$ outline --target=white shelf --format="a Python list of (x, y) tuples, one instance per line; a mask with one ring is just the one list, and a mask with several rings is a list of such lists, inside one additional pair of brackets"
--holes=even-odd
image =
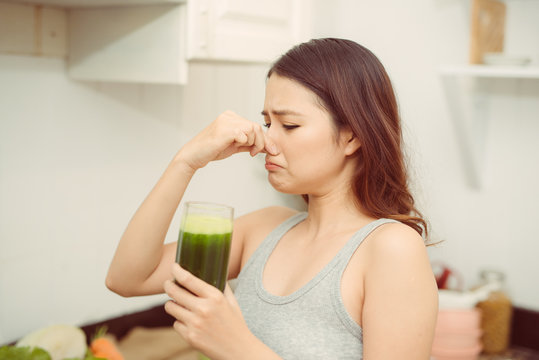
[(178, 4), (183, 3), (187, 0), (3, 0), (4, 2), (8, 2), (22, 4), (35, 4), (58, 7), (69, 8), (103, 7), (114, 6), (125, 6), (148, 5), (171, 4)]
[(511, 78), (534, 79), (539, 79), (539, 66), (505, 66), (483, 65), (445, 65), (440, 68), (440, 74), (447, 76), (467, 76), (489, 78)]
[(457, 65), (446, 65), (440, 67), (440, 74), (449, 106), (449, 110), (455, 126), (463, 157), (463, 162), (470, 185), (475, 188), (479, 188), (482, 184), (483, 172), (483, 166), (485, 158), (486, 132), (489, 115), (490, 99), (488, 87), (480, 86), (480, 79), (539, 79), (539, 66), (533, 66), (458, 65)]

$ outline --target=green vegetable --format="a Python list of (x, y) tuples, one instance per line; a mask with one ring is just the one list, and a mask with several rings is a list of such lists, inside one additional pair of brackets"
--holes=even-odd
[(32, 348), (30, 347), (4, 346), (0, 348), (0, 360), (51, 360), (51, 358), (47, 351), (37, 347)]

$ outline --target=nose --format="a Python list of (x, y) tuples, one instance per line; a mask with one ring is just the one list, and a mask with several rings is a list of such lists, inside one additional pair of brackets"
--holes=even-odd
[(265, 147), (266, 153), (267, 153), (274, 156), (279, 154), (280, 153), (280, 149), (275, 140), (275, 135), (273, 131), (271, 131), (271, 127), (264, 133), (265, 141)]

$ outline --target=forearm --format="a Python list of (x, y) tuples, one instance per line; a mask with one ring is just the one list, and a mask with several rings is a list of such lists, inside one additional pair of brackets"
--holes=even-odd
[(163, 256), (164, 240), (173, 217), (188, 185), (195, 171), (189, 166), (177, 155), (167, 168), (157, 183), (136, 212), (129, 223), (119, 243), (107, 276), (107, 286), (112, 290), (120, 294), (127, 296), (140, 293), (144, 283), (157, 268)]
[(265, 144), (264, 135), (261, 127), (231, 112), (224, 112), (213, 122), (184, 146), (177, 154), (153, 189), (134, 215), (121, 239), (110, 267), (106, 282), (107, 286), (114, 292), (126, 296), (151, 294), (161, 292), (163, 282), (170, 274), (170, 265), (174, 260), (173, 249), (171, 245), (164, 246), (164, 240), (173, 217), (188, 185), (196, 170), (203, 167), (211, 161), (220, 160), (242, 151), (249, 151), (253, 156), (264, 150)]

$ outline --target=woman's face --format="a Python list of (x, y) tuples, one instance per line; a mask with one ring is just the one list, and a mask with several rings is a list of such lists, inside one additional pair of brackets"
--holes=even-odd
[(351, 166), (346, 164), (349, 153), (348, 138), (351, 132), (345, 131), (337, 131), (329, 113), (321, 106), (316, 95), (311, 91), (297, 82), (273, 73), (267, 81), (263, 114), (265, 123), (267, 128), (266, 135), (275, 146), (277, 151), (275, 155), (267, 154), (266, 159), (266, 167), (269, 181), (276, 190), (287, 193), (321, 195), (338, 187), (342, 181), (348, 181), (351, 175), (350, 171), (342, 171)]

